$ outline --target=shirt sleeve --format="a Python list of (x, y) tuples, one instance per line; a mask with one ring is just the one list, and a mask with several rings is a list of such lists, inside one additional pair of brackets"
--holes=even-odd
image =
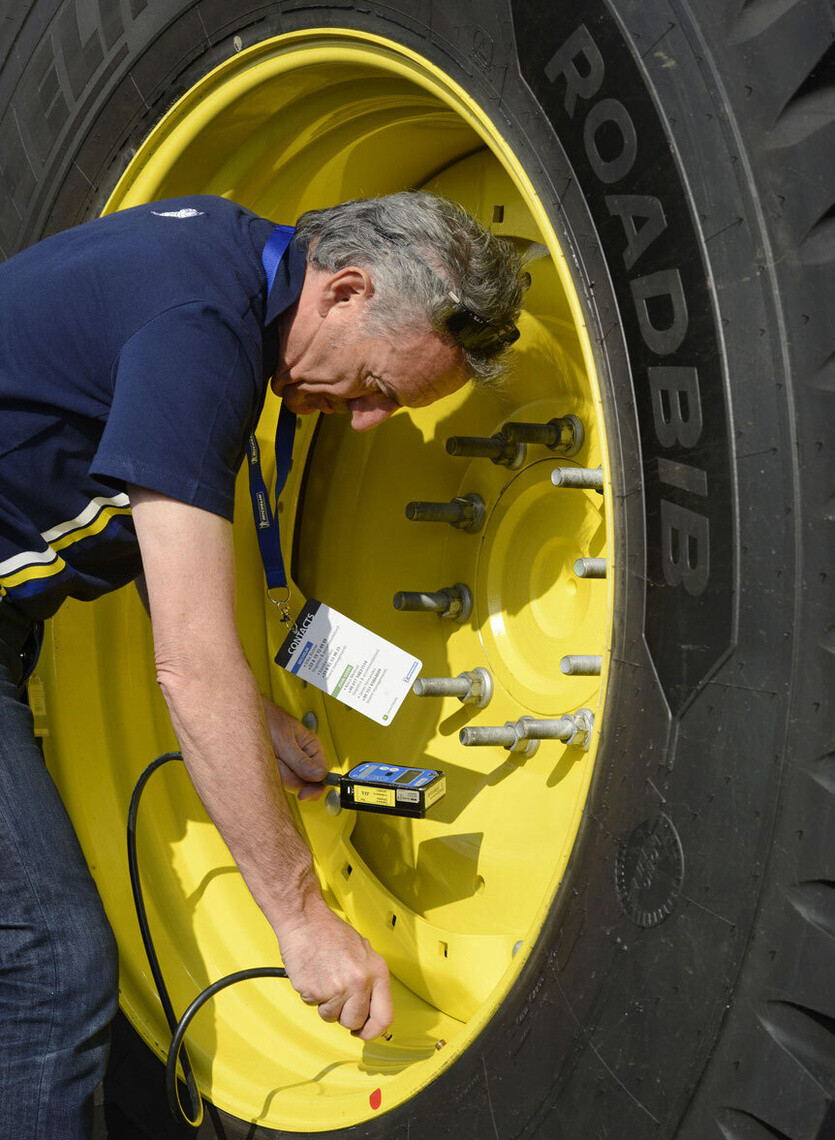
[(103, 433), (89, 472), (110, 481), (133, 483), (232, 520), (235, 480), (249, 432), (253, 429), (263, 396), (261, 382), (231, 318), (210, 305), (196, 302), (169, 309), (142, 326), (124, 345), (112, 367), (113, 396)]

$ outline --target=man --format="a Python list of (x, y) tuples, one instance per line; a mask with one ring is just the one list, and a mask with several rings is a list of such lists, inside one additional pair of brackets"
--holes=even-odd
[(269, 385), (294, 413), (346, 413), (357, 431), (377, 426), (399, 407), (422, 407), (458, 389), (469, 378), (490, 379), (515, 335), (523, 285), (518, 256), (450, 202), (410, 192), (304, 214), (269, 291), (261, 256), (274, 225), (223, 199), (199, 196), (138, 207), (51, 237), (0, 266), (0, 829), (0, 1136), (67, 1139), (89, 1135), (91, 1095), (105, 1067), (108, 1026), (117, 1005), (115, 944), (70, 823), (42, 762), (19, 691), (36, 653), (38, 626), (68, 595), (87, 600), (136, 579), (151, 614), (157, 673), (191, 779), (276, 935), (289, 979), (304, 1001), (366, 1041), (384, 1032), (393, 1017), (387, 968), (367, 942), (328, 909), (285, 799), (285, 787), (305, 798), (322, 794), (326, 763), (317, 738), (259, 693), (236, 636), (231, 519), (235, 476)]

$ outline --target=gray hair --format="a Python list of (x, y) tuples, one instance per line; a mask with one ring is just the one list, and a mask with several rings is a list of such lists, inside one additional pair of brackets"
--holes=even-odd
[[(455, 202), (420, 191), (406, 191), (383, 197), (355, 200), (301, 215), (296, 226), (297, 239), (306, 246), (308, 264), (333, 272), (352, 264), (368, 269), (375, 291), (367, 310), (366, 329), (374, 336), (430, 326), (446, 337), (442, 314), (450, 308), (449, 291), (483, 321), (500, 326), (515, 323), (520, 312), (523, 292), (528, 280), (519, 254), (511, 241), (494, 236)], [(508, 348), (495, 346), (462, 349), (468, 370), (474, 381), (487, 385), (499, 379), (508, 367)]]

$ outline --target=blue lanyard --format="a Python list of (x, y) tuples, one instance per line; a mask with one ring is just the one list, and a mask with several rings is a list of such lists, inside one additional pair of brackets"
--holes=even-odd
[[(254, 431), (249, 438), (248, 446), (250, 494), (257, 536), (268, 589), (287, 586), (287, 577), (281, 550), (277, 513), (273, 510), (261, 467), (259, 446)], [(292, 452), (297, 418), (282, 402), (275, 439), (276, 476), (275, 483), (276, 504), (286, 482), (292, 462)], [(267, 298), (271, 291), (278, 266), (295, 230), (291, 227), (277, 225), (270, 235), (262, 252), (262, 261), (267, 277)]]

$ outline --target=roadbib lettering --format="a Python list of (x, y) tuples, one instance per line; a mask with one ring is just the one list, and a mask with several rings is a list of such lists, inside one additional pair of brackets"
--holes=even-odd
[(308, 599), (293, 628), (281, 646), (275, 659), (278, 665), (383, 726), (389, 726), (423, 664), (420, 660), (328, 606), (314, 599)]
[(550, 11), (546, 35), (535, 0), (510, 0), (523, 75), (557, 132), (598, 232), (609, 268), (630, 358), (641, 437), (647, 550), (645, 632), (660, 683), (673, 713), (680, 714), (727, 651), (733, 639), (735, 595), (733, 487), (729, 417), (716, 310), (693, 213), (663, 123), (646, 91), (635, 57), (603, 0), (586, 0), (580, 14), (576, 5), (558, 5)]

